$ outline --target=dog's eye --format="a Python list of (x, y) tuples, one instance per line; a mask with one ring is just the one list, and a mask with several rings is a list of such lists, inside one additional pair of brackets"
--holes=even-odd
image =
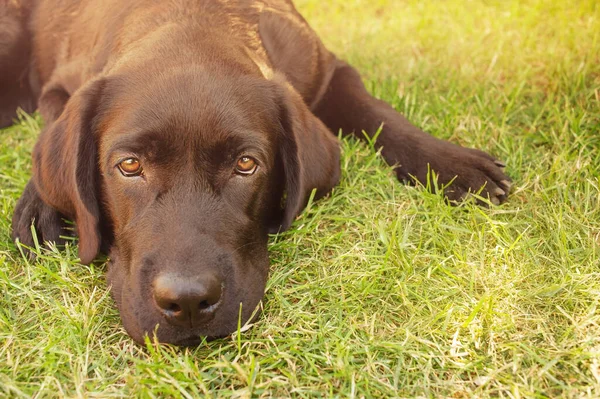
[(243, 175), (253, 175), (256, 171), (258, 166), (256, 160), (248, 156), (244, 156), (237, 160), (236, 173)]
[(118, 167), (122, 174), (127, 177), (132, 177), (141, 175), (143, 171), (140, 161), (136, 158), (128, 158), (118, 163)]

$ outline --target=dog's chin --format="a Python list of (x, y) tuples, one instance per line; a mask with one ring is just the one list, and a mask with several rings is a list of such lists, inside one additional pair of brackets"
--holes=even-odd
[[(136, 317), (131, 317), (130, 306), (125, 306), (120, 308), (122, 322), (128, 334), (138, 343), (144, 345), (147, 336), (152, 342), (156, 341), (162, 344), (168, 344), (185, 347), (196, 346), (203, 342), (207, 342), (226, 337), (237, 331), (238, 325), (242, 326), (252, 317), (253, 311), (256, 307), (253, 308), (249, 315), (243, 314), (240, 325), (236, 317), (211, 323), (197, 328), (185, 328), (168, 324), (164, 319), (158, 316), (156, 321), (152, 318), (146, 318), (141, 320)], [(255, 317), (259, 316), (259, 312), (255, 312)]]
[(254, 316), (253, 320), (258, 317), (261, 312), (255, 311), (259, 301), (252, 307), (248, 304), (249, 312), (242, 311), (242, 317), (239, 323), (237, 316), (227, 317), (231, 313), (225, 312), (221, 318), (218, 314), (214, 320), (207, 324), (196, 328), (186, 328), (178, 326), (173, 326), (169, 324), (158, 314), (147, 317), (141, 318), (137, 315), (132, 314), (132, 308), (126, 304), (120, 307), (121, 318), (123, 325), (130, 336), (138, 343), (144, 345), (146, 336), (152, 341), (157, 341), (162, 344), (170, 344), (183, 347), (196, 346), (203, 342), (211, 341), (228, 336), (237, 331), (238, 326), (242, 326)]

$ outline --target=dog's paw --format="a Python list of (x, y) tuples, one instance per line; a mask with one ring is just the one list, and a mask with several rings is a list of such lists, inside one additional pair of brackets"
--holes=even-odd
[[(69, 233), (65, 229), (67, 226), (60, 213), (42, 201), (33, 183), (30, 181), (27, 185), (23, 193), (16, 206), (12, 221), (12, 236), (13, 240), (18, 241), (28, 247), (33, 248), (36, 241), (40, 244), (49, 242), (53, 242), (59, 245), (64, 245), (65, 239), (61, 237)], [(34, 241), (33, 231), (31, 227), (33, 222), (36, 236)], [(32, 254), (25, 248), (23, 249), (31, 256)]]
[[(431, 155), (424, 157), (413, 157), (410, 163), (412, 167), (410, 171), (401, 166), (395, 170), (399, 179), (406, 182), (416, 179), (423, 185), (436, 189), (443, 189), (445, 195), (450, 202), (457, 203), (467, 198), (472, 194), (477, 194), (481, 197), (487, 199), (493, 204), (498, 205), (506, 201), (512, 186), (512, 179), (505, 174), (505, 164), (483, 151), (462, 147), (448, 142), (436, 140), (435, 146), (424, 153)], [(478, 200), (479, 204), (486, 204)]]

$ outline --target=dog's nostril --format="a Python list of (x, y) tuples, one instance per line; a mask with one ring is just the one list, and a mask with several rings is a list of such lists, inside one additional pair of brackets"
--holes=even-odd
[(174, 313), (178, 313), (181, 312), (182, 308), (178, 304), (174, 303), (171, 303), (168, 308), (169, 311)]
[(200, 302), (199, 307), (200, 310), (204, 310), (208, 309), (211, 305), (207, 300)]

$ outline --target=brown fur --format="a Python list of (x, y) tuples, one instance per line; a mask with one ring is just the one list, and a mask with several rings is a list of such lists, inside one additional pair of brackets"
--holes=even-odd
[[(219, 337), (236, 329), (240, 304), (246, 321), (262, 297), (268, 273), (267, 233), (288, 228), (315, 188), (318, 198), (328, 193), (339, 179), (339, 147), (334, 132), (373, 134), (384, 124), (376, 143), (401, 180), (427, 182), (429, 167), (438, 173), (441, 184), (454, 181), (445, 194), (452, 200), (461, 199), (471, 190), (483, 189), (495, 204), (505, 200), (511, 185), (502, 164), (487, 154), (438, 140), (414, 127), (387, 104), (368, 95), (356, 71), (330, 53), (288, 0), (241, 1), (149, 0), (68, 0), (53, 2), (0, 0), (0, 84), (0, 126), (9, 124), (19, 106), (31, 111), (36, 105), (47, 123), (33, 152), (34, 174), (17, 206), (13, 220), (13, 236), (28, 245), (34, 242), (29, 227), (34, 219), (40, 241), (61, 241), (64, 216), (76, 222), (81, 261), (89, 264), (103, 247), (111, 257), (108, 279), (126, 329), (137, 342), (154, 330), (161, 341), (185, 345), (197, 343), (200, 336)], [(144, 165), (144, 176), (126, 178), (117, 168), (120, 160), (134, 155)], [(253, 176), (244, 176), (234, 173), (237, 158), (250, 155), (260, 165)]]

